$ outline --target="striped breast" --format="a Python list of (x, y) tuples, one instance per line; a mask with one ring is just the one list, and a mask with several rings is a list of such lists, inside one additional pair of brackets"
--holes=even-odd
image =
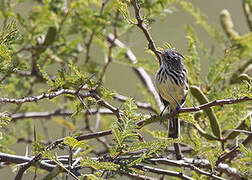
[(161, 66), (157, 73), (156, 72), (155, 81), (155, 85), (161, 98), (166, 101), (169, 102), (171, 110), (175, 110), (179, 103), (182, 107), (188, 91), (188, 86), (186, 76), (187, 76), (187, 72), (184, 68), (182, 72), (174, 71), (170, 71), (166, 68)]

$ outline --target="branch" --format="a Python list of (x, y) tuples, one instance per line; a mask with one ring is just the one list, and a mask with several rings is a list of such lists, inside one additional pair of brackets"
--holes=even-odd
[(123, 174), (131, 179), (136, 180), (161, 180), (159, 179), (150, 177), (143, 175), (129, 173), (125, 173)]
[(74, 111), (67, 110), (57, 109), (59, 110), (55, 110), (50, 112), (31, 112), (17, 113), (10, 115), (10, 117), (13, 123), (14, 122), (15, 122), (20, 119), (29, 118), (50, 118), (52, 116), (71, 116), (73, 112)]
[(16, 176), (15, 175), (15, 180), (22, 180), (23, 175), (26, 170), (30, 168), (30, 166), (35, 166), (36, 164), (36, 162), (38, 162), (42, 155), (42, 153), (39, 153), (39, 154), (31, 159), (26, 163), (21, 166)]
[(91, 97), (95, 98), (100, 105), (107, 108), (108, 109), (112, 111), (114, 115), (116, 115), (118, 119), (122, 116), (121, 115), (123, 112), (119, 110), (120, 109), (114, 107), (107, 102), (101, 99), (101, 97), (99, 97), (95, 91), (90, 93)]
[[(53, 116), (71, 116), (74, 112), (71, 110), (67, 110), (59, 109), (57, 110), (56, 110), (48, 112), (31, 112), (17, 113), (10, 115), (11, 121), (12, 122), (14, 122), (20, 119), (29, 118), (49, 118)], [(113, 114), (109, 109), (101, 108), (103, 109), (99, 109), (99, 113), (102, 114), (110, 115)], [(94, 109), (88, 109), (90, 110), (90, 114), (93, 115), (97, 113), (97, 109), (96, 109), (92, 108)]]
[[(174, 111), (170, 114), (166, 114), (161, 117), (157, 115), (151, 116), (150, 118), (137, 122), (138, 126), (142, 126), (144, 124), (153, 122), (162, 121), (162, 119), (172, 118), (173, 117), (178, 113), (178, 114), (182, 113), (195, 112), (215, 106), (229, 105), (234, 104), (250, 101), (252, 100), (252, 98), (246, 97), (240, 97), (242, 98), (233, 99), (229, 99), (215, 100), (208, 103), (204, 104), (194, 107), (182, 108), (177, 111), (178, 112)], [(0, 102), (9, 103), (14, 103), (19, 104), (27, 102), (36, 102), (39, 100), (44, 99), (46, 98), (51, 99), (58, 96), (62, 94), (68, 94), (75, 95), (76, 91), (75, 90), (65, 89), (61, 89), (57, 91), (52, 93), (44, 93), (41, 95), (33, 97), (27, 97), (20, 99), (18, 99), (0, 98)], [(96, 99), (99, 104), (108, 109), (119, 118), (123, 112), (113, 106), (99, 97), (95, 91), (91, 91), (93, 92), (83, 94), (83, 93), (80, 94), (82, 98), (88, 97), (90, 96)]]
[[(192, 112), (199, 111), (199, 110), (207, 108), (218, 105), (230, 104), (234, 104), (252, 100), (252, 99), (245, 97), (244, 98), (240, 98), (232, 100), (233, 99), (227, 100), (228, 99), (222, 100), (217, 100), (209, 103), (203, 104), (197, 107), (183, 108), (182, 107), (179, 111), (179, 113)], [(112, 134), (112, 130), (104, 130), (106, 131), (102, 131), (88, 134), (76, 137), (77, 140), (82, 140), (95, 138), (104, 136), (111, 135)], [(139, 128), (152, 122), (156, 122), (160, 121), (164, 118), (165, 119), (167, 119), (167, 116), (171, 117), (170, 116), (169, 114), (166, 114), (162, 117), (161, 117), (157, 115), (152, 116), (149, 118), (138, 122), (137, 124)], [(123, 113), (105, 101), (102, 100), (97, 94), (93, 93), (91, 93), (91, 96), (95, 98), (101, 105), (109, 109), (114, 113), (118, 115), (119, 113)], [(243, 144), (247, 144), (252, 140), (251, 133), (248, 138), (245, 140), (244, 140)], [(61, 143), (65, 139), (60, 139), (55, 142), (57, 142)], [(187, 111), (190, 110), (192, 111)]]
[[(17, 164), (27, 163), (27, 162), (31, 161), (32, 158), (26, 157), (25, 156), (13, 155), (0, 152), (0, 162), (5, 162)], [(48, 163), (44, 162), (38, 162), (38, 166), (42, 169), (49, 171), (50, 171), (57, 166), (53, 165), (52, 165)], [(35, 166), (34, 164), (33, 166)]]
[(87, 94), (83, 94), (79, 93), (80, 91), (88, 81), (93, 78), (96, 73), (93, 73), (77, 90), (63, 89), (58, 89), (57, 91), (50, 93), (44, 93), (41, 95), (29, 97), (21, 98), (22, 99), (6, 98), (0, 98), (0, 103), (12, 103), (21, 104), (27, 102), (37, 102), (42, 99), (47, 99), (45, 98), (51, 99), (63, 94), (68, 94), (75, 95), (79, 98), (82, 103), (86, 108), (88, 111), (88, 109), (85, 104), (82, 98), (85, 98), (91, 95)]
[[(226, 160), (226, 159), (230, 159), (228, 160), (230, 161), (236, 157), (238, 153), (239, 151), (240, 153), (239, 146), (235, 146), (231, 151), (219, 157), (216, 163), (216, 165), (217, 165), (222, 162)], [(250, 143), (251, 143), (252, 139), (252, 131), (248, 136), (241, 144), (245, 146)]]
[[(203, 174), (213, 178), (220, 179), (224, 179), (220, 177), (215, 175), (212, 173), (207, 172), (200, 169), (198, 168), (203, 168), (212, 171), (212, 169), (211, 165), (209, 161), (205, 159), (198, 159), (188, 158), (184, 158), (181, 160), (171, 160), (167, 158), (151, 158), (147, 160), (146, 159), (145, 163), (151, 163), (156, 165), (157, 163), (160, 164), (171, 166), (187, 168), (189, 168), (201, 174)], [(228, 165), (223, 163), (220, 163), (219, 165), (215, 167), (215, 170), (219, 172), (224, 173), (228, 176), (234, 178), (232, 179), (238, 180), (242, 179), (242, 177), (238, 172), (236, 168), (232, 168)], [(129, 159), (129, 158), (133, 159), (137, 159), (141, 157), (141, 153), (140, 155), (133, 155), (135, 156), (129, 155), (125, 156), (121, 156), (116, 160), (119, 162), (122, 160)]]
[[(29, 160), (30, 161), (23, 165), (22, 165), (15, 178), (15, 180), (21, 180), (24, 172), (31, 166), (33, 166), (41, 159), (43, 152), (41, 152), (36, 155), (36, 156)], [(76, 137), (77, 140), (79, 141), (89, 139), (96, 138), (104, 136), (111, 134), (112, 134), (112, 131), (110, 130), (106, 130), (108, 131), (104, 131), (93, 133), (88, 134)], [(50, 150), (56, 147), (64, 141), (64, 138), (61, 138), (50, 144), (44, 149), (46, 150)]]
[(156, 168), (149, 166), (139, 165), (136, 165), (132, 166), (133, 168), (140, 169), (140, 170), (154, 173), (161, 175), (159, 174), (166, 175), (181, 178), (179, 179), (192, 180), (194, 179), (190, 177), (185, 175), (182, 173), (171, 171), (166, 170), (158, 168)]
[(143, 120), (138, 122), (138, 126), (140, 126), (148, 124), (154, 122), (162, 121), (163, 119), (172, 118), (177, 114), (183, 113), (196, 112), (205, 109), (215, 106), (220, 106), (227, 105), (236, 104), (249, 101), (252, 101), (252, 98), (248, 97), (244, 96), (246, 97), (243, 97), (235, 99), (229, 99), (215, 100), (208, 103), (203, 104), (195, 107), (181, 108), (177, 111), (173, 111), (173, 112), (169, 114), (165, 114), (161, 117), (157, 115), (151, 116), (150, 118), (146, 119)]
[[(154, 109), (150, 103), (143, 102), (137, 101), (135, 101), (135, 103), (139, 109), (140, 108), (144, 109), (154, 112), (156, 114), (158, 114), (158, 112)], [(122, 102), (125, 102), (128, 97), (121, 95), (116, 93), (114, 97), (113, 98)]]
[[(221, 180), (225, 180), (225, 179), (208, 172), (202, 170), (194, 165), (193, 166), (193, 162), (188, 163), (183, 160), (174, 161), (176, 160), (170, 160), (166, 158), (153, 158), (149, 160), (150, 162), (155, 163), (163, 164), (171, 166), (182, 167), (190, 168), (190, 169), (195, 171), (199, 173), (210, 177), (214, 179)], [(208, 165), (210, 166), (210, 164), (208, 161)], [(208, 169), (210, 169), (209, 167)]]
[[(224, 173), (227, 175), (232, 177), (233, 179), (238, 180), (242, 179), (242, 177), (238, 172), (236, 168), (232, 168), (228, 165), (223, 163), (221, 163), (216, 166), (215, 165), (215, 170), (219, 172)], [(205, 159), (199, 159), (187, 158), (183, 158), (183, 161), (186, 163), (192, 164), (196, 166), (196, 167), (209, 169), (210, 170), (212, 169), (211, 165), (209, 161)]]
[[(51, 93), (44, 93), (40, 95), (36, 96), (26, 97), (18, 99), (10, 98), (0, 98), (0, 103), (11, 103), (20, 104), (28, 102), (38, 102), (39, 100), (46, 99), (51, 99), (63, 94), (65, 94), (76, 95), (76, 91), (75, 90), (65, 89), (60, 89), (56, 91)], [(81, 94), (82, 97), (87, 97), (89, 96), (88, 92), (87, 94)]]
[(133, 5), (135, 13), (136, 21), (137, 19), (137, 24), (136, 24), (143, 32), (149, 44), (148, 43), (148, 48), (154, 52), (158, 58), (160, 57), (156, 54), (157, 49), (156, 48), (153, 40), (145, 24), (144, 25), (144, 20), (142, 18), (140, 14), (140, 7), (138, 3), (137, 4), (137, 0), (131, 0), (131, 4)]
[(215, 100), (208, 103), (197, 106), (196, 107), (182, 108), (178, 111), (179, 113), (194, 112), (205, 109), (215, 106), (220, 106), (227, 105), (236, 104), (249, 101), (252, 101), (252, 98), (248, 97), (244, 96), (246, 97), (243, 97), (235, 99), (229, 99)]
[[(132, 67), (133, 71), (137, 74), (137, 76), (141, 81), (142, 83), (148, 90), (153, 96), (156, 102), (159, 107), (159, 108), (161, 111), (164, 107), (162, 103), (154, 85), (151, 78), (148, 74), (144, 69), (145, 68), (139, 67)], [(137, 59), (133, 52), (123, 43), (118, 39), (115, 39), (114, 42), (115, 45), (121, 48), (126, 50), (126, 56), (130, 61), (131, 63), (135, 64), (137, 63)], [(115, 36), (114, 35), (110, 33), (107, 37), (107, 40), (111, 43)]]

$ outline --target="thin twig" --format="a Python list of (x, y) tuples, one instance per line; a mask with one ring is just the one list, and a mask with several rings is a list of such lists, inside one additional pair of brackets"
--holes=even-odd
[(131, 0), (131, 4), (133, 5), (135, 13), (136, 21), (137, 19), (137, 24), (136, 24), (143, 32), (148, 42), (148, 48), (154, 52), (157, 56), (159, 59), (159, 57), (156, 53), (157, 50), (153, 40), (145, 24), (144, 25), (144, 20), (142, 18), (140, 14), (140, 6), (137, 2), (137, 0)]
[[(103, 78), (106, 72), (109, 65), (112, 61), (112, 52), (115, 45), (114, 46), (114, 42), (117, 38), (117, 26), (118, 25), (114, 24), (114, 30), (113, 34), (114, 38), (111, 40), (108, 50), (108, 56), (105, 57), (105, 63), (103, 67), (103, 69), (100, 76), (99, 81), (100, 82), (102, 83), (103, 82)], [(119, 17), (119, 11), (117, 10), (116, 12), (115, 19), (118, 19)]]
[(77, 95), (77, 96), (79, 100), (80, 100), (82, 104), (85, 108), (90, 115), (91, 113), (89, 109), (86, 104), (78, 92)]
[[(76, 92), (75, 90), (65, 89), (60, 89), (56, 91), (51, 93), (44, 93), (40, 95), (36, 96), (26, 97), (18, 99), (12, 98), (0, 98), (0, 103), (9, 103), (20, 104), (28, 102), (38, 102), (39, 100), (46, 99), (51, 99), (63, 94), (67, 94), (74, 95), (76, 94)], [(88, 93), (86, 94), (82, 94), (82, 97), (86, 97), (90, 95)]]
[[(96, 28), (97, 27), (93, 28), (88, 41), (85, 45), (86, 47), (86, 51), (85, 64), (87, 64), (90, 58), (90, 50), (92, 42), (96, 32)], [(102, 5), (100, 11), (100, 15), (101, 17), (104, 10), (105, 6), (108, 2), (110, 0), (103, 0)]]
[[(0, 161), (3, 162), (7, 162), (17, 164), (27, 163), (27, 162), (31, 161), (32, 158), (27, 157), (23, 156), (9, 154), (0, 152)], [(37, 165), (42, 169), (49, 171), (51, 171), (55, 166), (45, 162), (39, 162)]]
[(77, 89), (76, 94), (80, 92), (81, 89), (93, 78), (96, 73), (96, 72), (92, 74), (81, 86)]
[(107, 108), (113, 112), (117, 117), (119, 120), (120, 118), (122, 113), (123, 112), (118, 109), (112, 106), (112, 105), (105, 101), (97, 95), (98, 94), (94, 92), (90, 94), (91, 96), (91, 97), (95, 98), (100, 105)]
[[(230, 161), (236, 157), (238, 152), (239, 152), (239, 146), (235, 146), (232, 150), (225, 154), (219, 157), (217, 161), (216, 160), (216, 165), (217, 165), (222, 162), (226, 160), (226, 159), (230, 159), (228, 160)], [(252, 139), (252, 134), (251, 132), (248, 136), (241, 144), (245, 146), (250, 143), (251, 143)]]

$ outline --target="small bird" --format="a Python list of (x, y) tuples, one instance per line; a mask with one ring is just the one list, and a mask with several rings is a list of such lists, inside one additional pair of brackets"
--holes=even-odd
[[(188, 91), (188, 77), (187, 70), (184, 65), (182, 60), (184, 57), (179, 53), (172, 49), (167, 49), (162, 51), (157, 50), (156, 53), (158, 54), (160, 67), (155, 76), (155, 85), (162, 101), (165, 107), (164, 108), (160, 115), (162, 115), (167, 107), (170, 113), (180, 108), (184, 105)], [(175, 138), (179, 138), (180, 132), (180, 123), (178, 118), (175, 117), (168, 121), (168, 137)]]

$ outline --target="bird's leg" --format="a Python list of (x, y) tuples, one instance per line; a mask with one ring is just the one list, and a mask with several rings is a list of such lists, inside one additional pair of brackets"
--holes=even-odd
[(179, 110), (183, 107), (180, 105), (178, 105), (175, 110), (176, 114), (178, 114)]
[[(167, 134), (169, 138), (170, 125), (171, 121), (168, 117), (167, 122)], [(169, 105), (168, 107), (168, 109), (169, 115), (171, 113), (171, 109)]]

